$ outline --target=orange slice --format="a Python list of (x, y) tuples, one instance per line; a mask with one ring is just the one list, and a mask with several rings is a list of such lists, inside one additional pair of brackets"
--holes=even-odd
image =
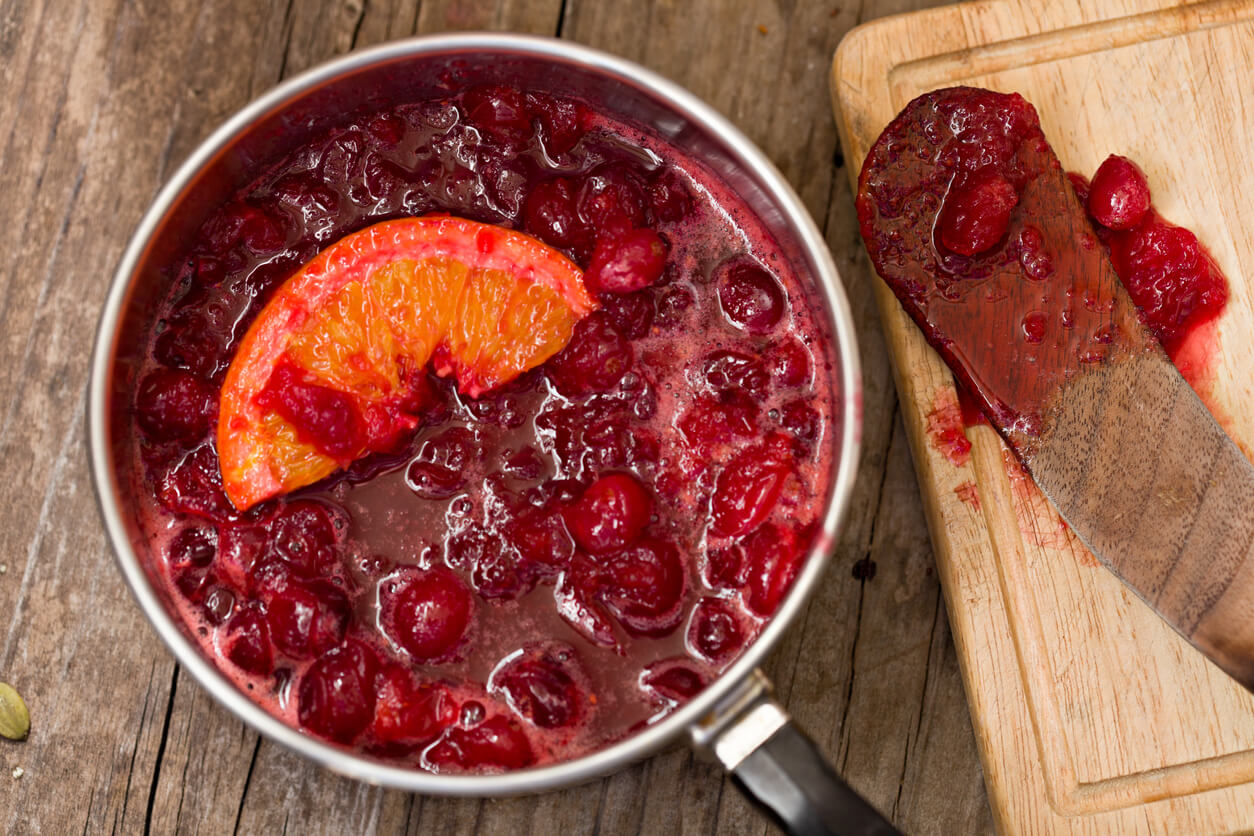
[(566, 345), (576, 322), (595, 308), (578, 267), (559, 253), (525, 234), (453, 217), (423, 217), (383, 222), (345, 237), (321, 252), (280, 287), (241, 341), (221, 389), (217, 444), (225, 492), (238, 510), (320, 480), (367, 453), (393, 445), (399, 433), (415, 424), (415, 375), (431, 362), (440, 376), (455, 375), (461, 391), (473, 398), (540, 364)]

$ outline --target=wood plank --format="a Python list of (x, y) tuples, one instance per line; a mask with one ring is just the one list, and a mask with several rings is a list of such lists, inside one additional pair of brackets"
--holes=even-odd
[[(1224, 830), (1252, 825), (1254, 700), (1191, 649), (1062, 530), (1052, 509), (1024, 480), (1008, 478), (1004, 451), (991, 429), (974, 428), (972, 464), (955, 467), (928, 443), (926, 423), (938, 395), (953, 394), (950, 376), (882, 285), (878, 294), (954, 627), (996, 817), (1007, 829), (1088, 833), (1142, 827), (1168, 831), (1184, 820), (1197, 830)], [(851, 161), (859, 162), (880, 130), (908, 99), (930, 87), (959, 83), (1020, 91), (1038, 106), (1046, 132), (1066, 165), (1090, 172), (1107, 152), (1127, 153), (1145, 164), (1167, 217), (1199, 230), (1233, 282), (1233, 303), (1219, 325), (1221, 368), (1207, 396), (1232, 433), (1247, 444), (1252, 432), (1244, 404), (1252, 391), (1249, 287), (1242, 271), (1251, 243), (1243, 208), (1229, 200), (1247, 167), (1241, 162), (1249, 120), (1232, 119), (1246, 104), (1254, 5), (1217, 1), (1144, 18), (1165, 2), (1112, 2), (1096, 5), (1059, 4), (1038, 15), (1019, 2), (986, 2), (903, 18), (863, 30), (842, 47), (834, 66), (833, 91), (840, 104), (842, 138)], [(974, 480), (984, 513), (962, 502), (953, 489)], [(1205, 154), (1181, 154), (1184, 148), (1206, 148)], [(1189, 81), (1199, 75), (1209, 80), (1200, 88)], [(1165, 134), (1165, 121), (1181, 126)]]

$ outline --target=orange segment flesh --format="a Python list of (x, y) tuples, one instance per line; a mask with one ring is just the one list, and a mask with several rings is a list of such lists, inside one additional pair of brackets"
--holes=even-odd
[(321, 252), (280, 287), (242, 339), (222, 386), (217, 443), (225, 491), (238, 510), (320, 480), (369, 451), (364, 447), (348, 460), (334, 459), (300, 438), (295, 428), (256, 401), (277, 365), (285, 358), (321, 385), (350, 395), (363, 415), (404, 395), (406, 373), (423, 368), (435, 356), (437, 374), (456, 376), (461, 391), (475, 397), (540, 364), (565, 346), (577, 321), (596, 307), (576, 266), (558, 252), (522, 233), (448, 216), (386, 221), (346, 237)]

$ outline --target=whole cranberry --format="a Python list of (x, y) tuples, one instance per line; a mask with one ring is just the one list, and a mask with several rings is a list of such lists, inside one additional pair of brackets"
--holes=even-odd
[(1086, 203), (1089, 214), (1100, 224), (1108, 229), (1119, 230), (1130, 229), (1140, 223), (1150, 209), (1151, 195), (1145, 173), (1132, 161), (1119, 155), (1110, 155), (1099, 167), (1091, 183)]
[(571, 179), (563, 177), (557, 177), (537, 183), (527, 196), (523, 209), (523, 216), (526, 230), (552, 246), (579, 250), (591, 242), (591, 232), (580, 218), (576, 209), (577, 186)]
[(714, 589), (739, 589), (746, 581), (746, 561), (743, 549), (738, 543), (729, 546), (707, 551), (704, 564), (704, 577), (707, 584)]
[(812, 441), (817, 438), (820, 430), (821, 419), (819, 413), (803, 399), (796, 399), (785, 404), (780, 408), (781, 424), (784, 428), (803, 441)]
[(777, 280), (761, 267), (746, 260), (738, 260), (719, 268), (718, 295), (723, 314), (732, 325), (753, 334), (764, 334), (769, 332), (783, 319), (787, 302), (784, 290)]
[(382, 580), (379, 585), (379, 624), (384, 633), (397, 645), (405, 650), (417, 661), (433, 661), (449, 657), (462, 641), (469, 627), (474, 609), (471, 593), (464, 582), (453, 572), (445, 567), (438, 566), (430, 569), (404, 568)]
[(184, 309), (172, 315), (154, 341), (154, 358), (164, 366), (188, 370), (202, 378), (213, 378), (224, 365), (223, 360), (223, 339), (198, 310)]
[(453, 727), (446, 732), (445, 736), (426, 750), (424, 758), (436, 772), (482, 772), (490, 770), (507, 770), (521, 769), (534, 763), (535, 755), (526, 734), (517, 722), (504, 715), (496, 715), (471, 728)]
[(375, 682), (376, 703), (374, 717), (370, 727), (370, 736), (383, 743), (412, 747), (426, 744), (437, 737), (456, 720), (457, 709), (454, 698), (445, 687), (437, 683), (418, 683), (406, 668), (398, 664), (389, 664), (380, 671)]
[(585, 225), (601, 233), (616, 236), (621, 235), (634, 228), (643, 226), (645, 222), (643, 178), (626, 163), (607, 163), (595, 169), (584, 178), (576, 200), (578, 214)]
[(340, 531), (346, 525), (338, 511), (325, 503), (310, 499), (291, 501), (283, 506), (270, 524), (269, 545), (274, 554), (284, 561), (295, 573), (304, 577), (315, 577), (329, 574), (338, 566), (340, 553)]
[(598, 599), (604, 579), (602, 568), (587, 555), (576, 552), (569, 566), (561, 575), (554, 591), (555, 604), (559, 615), (577, 632), (594, 645), (618, 650), (618, 643), (611, 621)]
[(170, 511), (215, 520), (221, 520), (233, 515), (234, 509), (222, 489), (221, 475), (217, 456), (211, 444), (203, 444), (176, 461), (158, 480), (157, 497), (163, 507)]
[(649, 523), (653, 508), (652, 498), (637, 478), (629, 473), (609, 473), (594, 481), (575, 502), (564, 510), (563, 515), (568, 529), (577, 544), (587, 552), (600, 553), (619, 549), (635, 541)]
[(950, 189), (939, 212), (936, 225), (940, 244), (949, 251), (965, 256), (973, 256), (991, 249), (999, 243), (1006, 234), (1011, 214), (1019, 200), (1019, 195), (1013, 184), (991, 167), (987, 167), (963, 176)]
[(559, 648), (531, 648), (518, 653), (494, 671), (490, 685), (490, 690), (502, 692), (511, 706), (520, 716), (541, 728), (549, 729), (571, 727), (582, 719), (586, 697), (560, 657), (573, 658), (574, 650), (563, 646)]
[(714, 664), (723, 664), (731, 660), (743, 647), (745, 638), (739, 615), (729, 602), (721, 598), (707, 597), (701, 600), (693, 610), (686, 638), (688, 646), (700, 656)]
[(775, 379), (781, 387), (791, 388), (804, 386), (809, 383), (811, 376), (811, 359), (809, 351), (801, 341), (793, 336), (779, 342), (771, 344), (766, 353), (767, 363)]
[(223, 646), (227, 658), (241, 669), (258, 676), (265, 676), (273, 672), (274, 656), (269, 627), (265, 617), (258, 609), (246, 608), (236, 613), (226, 624)]
[(545, 149), (551, 156), (565, 154), (574, 147), (586, 132), (584, 125), (585, 117), (579, 105), (566, 100), (558, 100), (543, 94), (529, 94), (531, 111), (539, 122), (540, 132), (544, 142)]
[(646, 289), (634, 293), (620, 294), (606, 294), (601, 297), (602, 309), (625, 338), (629, 340), (639, 339), (648, 334), (653, 323), (655, 312), (653, 294)]
[(617, 385), (632, 365), (634, 359), (631, 345), (603, 312), (598, 311), (580, 320), (575, 326), (570, 340), (565, 348), (548, 361), (546, 367), (553, 382), (564, 395), (579, 395), (607, 391)]
[(685, 702), (702, 690), (708, 683), (707, 676), (695, 668), (691, 661), (683, 658), (659, 660), (647, 666), (641, 676), (640, 683), (642, 687), (656, 698), (674, 704)]
[(745, 601), (750, 610), (763, 617), (771, 616), (791, 587), (802, 562), (803, 548), (796, 531), (767, 522), (747, 537), (743, 543), (746, 558), (748, 579)]
[(215, 529), (198, 525), (193, 525), (183, 529), (171, 540), (167, 550), (167, 561), (172, 570), (179, 571), (195, 568), (204, 568), (212, 562), (217, 552), (218, 535)]
[(406, 484), (419, 496), (425, 499), (444, 499), (461, 490), (467, 483), (470, 469), (479, 458), (479, 450), (472, 431), (463, 426), (453, 426), (424, 441), (406, 471)]
[(669, 168), (662, 168), (655, 173), (647, 189), (648, 200), (655, 219), (660, 222), (675, 223), (681, 221), (691, 211), (692, 201), (686, 185), (676, 172)]
[(682, 602), (685, 586), (684, 562), (674, 544), (647, 536), (631, 546), (603, 557), (599, 596), (628, 631), (635, 635), (662, 635), (675, 628), (682, 618)]
[(758, 399), (764, 399), (770, 392), (770, 376), (761, 358), (755, 355), (731, 350), (716, 350), (706, 355), (701, 362), (699, 378), (712, 390), (719, 393), (731, 390), (740, 390)]
[(605, 236), (598, 241), (584, 276), (585, 284), (595, 292), (622, 294), (631, 293), (654, 284), (663, 273), (669, 248), (657, 232), (648, 228), (631, 229), (621, 236)]
[(467, 90), (463, 97), (463, 104), (469, 122), (490, 138), (512, 150), (523, 144), (532, 133), (532, 122), (525, 95), (518, 88), (502, 85), (481, 85)]
[(686, 441), (702, 454), (712, 453), (718, 447), (729, 443), (738, 438), (752, 438), (759, 434), (758, 416), (760, 410), (752, 398), (742, 391), (727, 391), (717, 397), (700, 396), (678, 417), (677, 426)]
[(157, 441), (195, 441), (204, 437), (216, 422), (217, 398), (214, 388), (206, 381), (190, 372), (180, 369), (158, 368), (143, 378), (138, 387), (136, 397), (136, 422), (146, 436)]
[(765, 443), (742, 449), (724, 466), (716, 481), (710, 509), (710, 532), (717, 536), (738, 536), (750, 532), (767, 518), (781, 494), (785, 481), (792, 471), (790, 463), (781, 456), (778, 446)]
[(214, 564), (215, 570), (221, 578), (238, 592), (247, 592), (256, 589), (256, 572), (267, 550), (270, 536), (265, 523), (236, 521), (222, 525), (219, 530), (217, 555)]
[(298, 695), (298, 718), (302, 727), (319, 736), (341, 743), (350, 743), (360, 735), (372, 721), (376, 706), (375, 678), (379, 662), (373, 651), (358, 642), (350, 642), (323, 655), (312, 664), (301, 679)]
[(351, 608), (347, 595), (335, 585), (325, 580), (305, 581), (280, 576), (262, 592), (272, 639), (276, 647), (288, 657), (298, 660), (310, 659), (340, 644), (343, 640), (351, 614)]
[(558, 514), (543, 508), (536, 508), (514, 515), (504, 526), (505, 536), (518, 552), (521, 568), (537, 580), (555, 577), (569, 562), (574, 552), (574, 544), (571, 537)]

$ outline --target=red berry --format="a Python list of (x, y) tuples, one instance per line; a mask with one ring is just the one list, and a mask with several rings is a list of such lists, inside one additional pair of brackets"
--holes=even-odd
[(655, 311), (653, 296), (647, 289), (633, 293), (625, 294), (607, 294), (602, 297), (602, 309), (622, 335), (629, 340), (639, 339), (648, 334), (653, 323)]
[(643, 190), (643, 182), (638, 174), (622, 163), (609, 163), (596, 168), (584, 178), (577, 199), (578, 215), (586, 226), (602, 234), (621, 235), (634, 228), (643, 226), (645, 221)]
[(700, 452), (706, 454), (712, 453), (717, 447), (730, 443), (737, 438), (752, 438), (759, 434), (758, 418), (759, 410), (755, 402), (743, 392), (730, 391), (717, 398), (702, 396), (695, 399), (692, 404), (678, 419), (677, 426), (684, 438)]
[(716, 393), (732, 390), (740, 390), (758, 399), (763, 399), (768, 395), (770, 387), (770, 377), (761, 358), (757, 356), (730, 350), (716, 350), (706, 355), (702, 362), (700, 379)]
[(456, 705), (451, 695), (445, 687), (434, 683), (416, 683), (409, 671), (399, 664), (390, 664), (380, 671), (375, 682), (376, 703), (373, 721), (370, 726), (370, 736), (380, 742), (410, 747), (426, 744), (438, 737), (456, 718)]
[(474, 607), (470, 591), (459, 577), (449, 569), (438, 566), (430, 569), (405, 568), (384, 579), (379, 586), (380, 627), (389, 638), (418, 661), (431, 661), (447, 658), (463, 640), (469, 626)]
[(163, 365), (188, 370), (202, 378), (211, 380), (223, 364), (223, 340), (199, 311), (184, 309), (172, 315), (154, 341), (154, 358)]
[(784, 404), (780, 409), (781, 419), (781, 425), (798, 438), (808, 442), (817, 439), (820, 429), (821, 419), (819, 413), (803, 399), (797, 399)]
[(628, 631), (636, 635), (661, 635), (675, 628), (682, 618), (682, 601), (685, 588), (684, 564), (678, 550), (673, 544), (647, 536), (634, 545), (604, 557), (598, 597), (604, 602)]
[(570, 626), (591, 643), (602, 647), (617, 648), (618, 642), (608, 616), (596, 599), (603, 579), (600, 567), (587, 555), (576, 553), (569, 568), (562, 574), (554, 591), (555, 602), (558, 613)]
[(990, 166), (966, 175), (952, 186), (940, 210), (937, 221), (940, 243), (951, 252), (966, 256), (972, 256), (993, 248), (1005, 235), (1012, 212), (1019, 200), (1019, 194), (1011, 183)]
[(707, 585), (714, 589), (739, 589), (745, 582), (745, 557), (742, 547), (737, 543), (723, 548), (707, 551), (704, 569), (704, 575)]
[(679, 176), (670, 168), (664, 168), (656, 172), (647, 189), (648, 198), (654, 217), (661, 222), (674, 223), (680, 221), (690, 212), (692, 203), (687, 187)]
[(803, 550), (796, 531), (767, 523), (746, 538), (743, 544), (748, 565), (748, 581), (745, 601), (750, 610), (763, 617), (772, 615), (789, 590), (802, 562)]
[(222, 489), (221, 475), (217, 456), (212, 446), (205, 444), (185, 455), (160, 477), (157, 489), (158, 500), (169, 511), (216, 520), (227, 518), (233, 514), (234, 509)]
[(574, 651), (565, 647), (552, 648), (534, 648), (518, 653), (494, 671), (489, 690), (502, 692), (515, 712), (538, 727), (548, 729), (569, 727), (578, 723), (583, 715), (586, 697), (562, 659), (573, 657)]
[(472, 431), (463, 426), (453, 426), (434, 436), (423, 441), (406, 472), (406, 483), (419, 496), (425, 499), (444, 499), (461, 490), (467, 483), (470, 469), (481, 456)]
[(595, 292), (627, 294), (652, 285), (660, 278), (664, 269), (668, 252), (668, 246), (654, 230), (646, 228), (637, 228), (619, 236), (605, 236), (598, 241), (584, 276), (585, 284)]
[(524, 95), (517, 88), (500, 85), (484, 85), (468, 89), (462, 98), (468, 121), (484, 134), (509, 148), (514, 148), (522, 144), (532, 133), (531, 118)]
[(1122, 156), (1110, 155), (1099, 167), (1091, 183), (1086, 203), (1089, 214), (1104, 227), (1115, 230), (1130, 229), (1140, 223), (1150, 209), (1151, 195), (1145, 174), (1134, 162)]
[(158, 368), (146, 376), (139, 384), (136, 397), (136, 421), (141, 430), (151, 439), (159, 441), (195, 441), (204, 437), (216, 421), (217, 409), (217, 397), (214, 388), (203, 379), (187, 371), (176, 369)]
[(574, 552), (574, 544), (561, 519), (557, 514), (543, 509), (533, 509), (514, 516), (504, 525), (505, 536), (518, 552), (522, 569), (536, 579), (555, 577), (569, 562)]
[(699, 655), (712, 663), (722, 665), (736, 656), (744, 645), (745, 637), (738, 613), (728, 601), (720, 598), (706, 597), (701, 600), (693, 610), (687, 635), (687, 645)]
[(215, 529), (195, 525), (182, 529), (171, 541), (167, 550), (167, 562), (173, 571), (182, 571), (195, 568), (204, 568), (212, 562), (217, 552), (218, 535)]
[(531, 109), (539, 123), (545, 149), (551, 156), (564, 154), (573, 148), (585, 132), (583, 114), (580, 107), (573, 102), (555, 99), (545, 94), (529, 94)]
[(323, 580), (307, 581), (285, 578), (279, 576), (263, 592), (272, 639), (276, 647), (287, 656), (299, 660), (312, 658), (340, 644), (343, 640), (351, 614), (350, 602), (344, 592), (332, 583)]
[(259, 610), (249, 608), (241, 610), (227, 622), (225, 637), (222, 644), (226, 657), (239, 668), (258, 676), (266, 676), (273, 671), (274, 661), (269, 626), (264, 616)]
[(717, 536), (737, 536), (747, 533), (764, 521), (774, 507), (791, 472), (790, 467), (769, 444), (760, 444), (741, 450), (724, 467), (717, 478), (711, 502), (710, 517), (710, 532)]
[(579, 321), (575, 326), (570, 340), (564, 349), (548, 361), (546, 367), (553, 382), (563, 394), (576, 395), (607, 391), (617, 385), (633, 364), (633, 348), (603, 312), (596, 312)]
[(707, 677), (695, 668), (690, 661), (681, 658), (663, 660), (650, 664), (642, 673), (640, 683), (645, 690), (664, 701), (676, 704), (685, 702), (703, 689), (707, 683)]
[(573, 504), (566, 508), (563, 514), (568, 529), (577, 544), (586, 551), (600, 553), (621, 548), (635, 541), (649, 523), (653, 508), (652, 499), (638, 479), (628, 473), (612, 473), (601, 477), (591, 484)]
[(811, 377), (811, 359), (809, 351), (800, 340), (792, 337), (773, 344), (767, 350), (767, 362), (775, 379), (781, 387), (793, 388), (808, 385)]
[(592, 240), (591, 232), (579, 217), (575, 204), (577, 187), (570, 178), (557, 177), (537, 183), (531, 190), (524, 203), (523, 214), (526, 230), (552, 246), (578, 250), (589, 246)]
[(256, 580), (255, 573), (267, 548), (269, 533), (264, 524), (237, 522), (222, 525), (219, 530), (217, 555), (214, 566), (219, 576), (240, 593), (254, 589)]
[(725, 317), (733, 325), (752, 334), (764, 334), (770, 332), (784, 316), (787, 301), (784, 290), (777, 280), (762, 268), (751, 262), (740, 260), (719, 268), (718, 293), (720, 304)]
[(425, 752), (425, 760), (438, 772), (454, 771), (475, 772), (521, 769), (534, 763), (535, 756), (526, 734), (517, 722), (504, 715), (496, 715), (472, 728), (453, 727)]
[(314, 500), (296, 500), (285, 505), (270, 525), (269, 539), (270, 549), (296, 573), (304, 577), (316, 577), (331, 574), (339, 565), (340, 530), (346, 526), (335, 509), (324, 503)]
[(298, 696), (298, 718), (301, 726), (317, 735), (341, 743), (350, 743), (364, 731), (373, 718), (376, 704), (375, 683), (378, 660), (373, 651), (358, 643), (352, 642), (327, 653), (312, 664), (301, 679)]

